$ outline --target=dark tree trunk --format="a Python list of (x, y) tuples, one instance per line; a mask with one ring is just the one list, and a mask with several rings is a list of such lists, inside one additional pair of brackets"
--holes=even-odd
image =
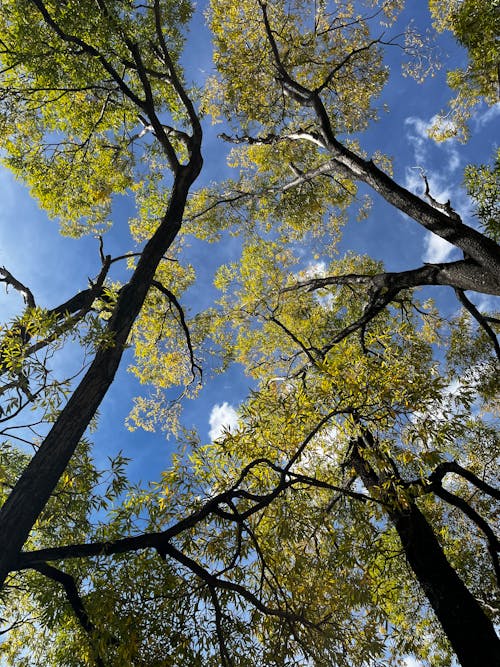
[[(396, 503), (391, 501), (391, 491), (385, 492), (387, 504), (386, 510), (398, 533), (408, 563), (425, 593), (462, 667), (500, 667), (500, 641), (490, 620), (449, 562), (430, 524), (413, 501), (407, 509), (399, 509)], [(362, 454), (373, 440), (372, 436), (368, 434), (354, 443), (352, 460), (355, 468), (369, 492), (376, 490), (379, 498), (381, 493), (382, 476), (378, 475)]]
[(16, 484), (0, 511), (0, 587), (4, 584), (6, 576), (15, 566), (20, 552), (35, 522), (47, 503), (87, 427), (107, 392), (117, 371), (130, 332), (144, 302), (159, 262), (176, 237), (181, 225), (185, 205), (190, 186), (197, 176), (201, 168), (201, 156), (199, 152), (188, 166), (181, 167), (176, 175), (168, 208), (156, 232), (146, 245), (131, 280), (123, 288), (106, 329), (113, 337), (114, 345), (99, 349), (90, 367), (59, 416), (52, 428)]
[(391, 511), (390, 514), (399, 536), (408, 562), (423, 589), (455, 652), (462, 667), (500, 667), (500, 641), (496, 634), (492, 623), (486, 615), (477, 601), (464, 584), (448, 561), (429, 523), (415, 504), (411, 504), (409, 510), (402, 512)]

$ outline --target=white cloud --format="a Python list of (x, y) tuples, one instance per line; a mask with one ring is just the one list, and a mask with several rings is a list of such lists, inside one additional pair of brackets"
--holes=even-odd
[(212, 408), (209, 419), (210, 430), (209, 431), (209, 436), (213, 442), (223, 436), (225, 432), (230, 431), (234, 432), (237, 428), (238, 424), (238, 416), (236, 411), (233, 406), (226, 402), (221, 403), (223, 404), (215, 404)]
[(404, 660), (404, 664), (403, 662), (404, 667), (424, 667), (424, 664), (415, 658), (410, 656), (407, 656)]
[(452, 172), (457, 170), (461, 163), (461, 159), (459, 153), (453, 144), (449, 143), (446, 148), (448, 153), (449, 159), (447, 167), (448, 171)]
[(476, 130), (483, 127), (488, 123), (493, 120), (500, 115), (500, 103), (496, 103), (496, 104), (490, 107), (484, 112), (479, 112), (475, 115), (473, 119)]
[(413, 145), (415, 161), (419, 164), (424, 164), (427, 157), (427, 151), (426, 142), (429, 141), (428, 132), (431, 124), (417, 117), (407, 117), (405, 120), (405, 125), (412, 127), (414, 131), (407, 132), (407, 139)]
[(318, 261), (314, 262), (310, 262), (307, 267), (307, 268), (299, 272), (300, 279), (305, 280), (320, 277), (326, 276), (326, 272), (327, 268), (324, 261)]
[(405, 125), (409, 125), (414, 127), (416, 133), (419, 138), (427, 140), (429, 138), (428, 135), (429, 128), (430, 128), (435, 117), (429, 121), (425, 121), (418, 117), (410, 116), (405, 119)]
[(415, 160), (420, 166), (427, 162), (429, 146), (434, 145), (448, 153), (449, 159), (446, 169), (451, 172), (455, 171), (460, 165), (460, 157), (456, 147), (456, 140), (452, 137), (444, 141), (438, 142), (429, 137), (429, 132), (434, 125), (438, 123), (441, 130), (452, 130), (452, 123), (436, 115), (434, 115), (428, 122), (418, 117), (409, 116), (405, 120), (405, 125), (412, 128), (406, 135), (409, 142), (413, 147)]
[(489, 295), (480, 295), (476, 293), (472, 293), (467, 295), (469, 299), (476, 305), (477, 309), (481, 312), (487, 312), (496, 311), (500, 310), (500, 298), (495, 296)]
[(422, 258), (424, 262), (433, 263), (445, 262), (449, 259), (454, 250), (456, 250), (455, 246), (449, 243), (444, 239), (430, 232), (426, 236), (424, 242), (424, 252)]

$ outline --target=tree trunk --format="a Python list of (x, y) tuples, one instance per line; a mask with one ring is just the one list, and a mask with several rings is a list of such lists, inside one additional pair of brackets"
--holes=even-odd
[(132, 277), (122, 290), (107, 327), (107, 332), (112, 334), (114, 344), (98, 350), (91, 365), (36, 453), (22, 474), (0, 511), (0, 589), (10, 570), (15, 568), (19, 553), (35, 522), (47, 503), (87, 427), (107, 392), (117, 371), (130, 332), (144, 302), (159, 262), (176, 237), (181, 225), (185, 205), (190, 186), (197, 176), (201, 168), (201, 156), (199, 152), (190, 164), (180, 169), (176, 176), (167, 210), (156, 232), (146, 245)]
[[(385, 494), (388, 505), (386, 510), (397, 531), (409, 565), (423, 589), (462, 667), (500, 667), (500, 641), (491, 622), (475, 598), (464, 584), (448, 560), (428, 521), (413, 501), (407, 509), (398, 509), (390, 491)], [(369, 434), (365, 437), (358, 438), (353, 448), (352, 463), (369, 492), (376, 491), (380, 499), (382, 479), (362, 455), (364, 451), (373, 439)]]
[(406, 512), (391, 510), (390, 514), (399, 536), (408, 562), (423, 589), (455, 652), (462, 667), (494, 667), (500, 665), (500, 641), (496, 634), (492, 623), (486, 615), (477, 601), (461, 580), (447, 559), (430, 525), (416, 505), (412, 503)]

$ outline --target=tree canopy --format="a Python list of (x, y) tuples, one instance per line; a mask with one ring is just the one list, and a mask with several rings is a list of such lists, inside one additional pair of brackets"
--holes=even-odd
[[(498, 379), (500, 314), (494, 310), (500, 287), (498, 156), (483, 155), (463, 170), (471, 216), (439, 197), (420, 164), (420, 196), (393, 171), (391, 136), (375, 150), (367, 149), (371, 129), (383, 112), (384, 88), (403, 73), (423, 85), (440, 65), (432, 42), (406, 21), (404, 0), (268, 0), (212, 1), (203, 8), (212, 39), (213, 66), (203, 79), (196, 68), (197, 36), (188, 31), (196, 8), (190, 2), (115, 0), (5, 0), (0, 7), (0, 158), (67, 236), (97, 235), (99, 265), (87, 286), (74, 285), (74, 295), (57, 305), (42, 304), (14, 265), (0, 268), (0, 281), (23, 296), (25, 309), (0, 329), (1, 406), (0, 487), (1, 660), (8, 665), (96, 665), (348, 666), (404, 665), (412, 656), (427, 665), (493, 666), (500, 652), (497, 634), (500, 574), (498, 526)], [(437, 118), (426, 128), (435, 139), (470, 138), (476, 105), (498, 102), (498, 15), (490, 3), (429, 1), (436, 31), (449, 29), (465, 49), (466, 67), (448, 72), (453, 116)], [(128, 428), (171, 433), (179, 445), (168, 466), (145, 485), (127, 479), (127, 451), (98, 464), (99, 407), (124, 362), (143, 387), (128, 415)], [(410, 220), (460, 251), (460, 258), (427, 262), (394, 272), (374, 255), (344, 248), (349, 225), (382, 214), (399, 230)], [(181, 408), (217, 375), (237, 366), (249, 376), (250, 389), (238, 412), (238, 425), (209, 441), (184, 423)], [(216, 297), (198, 308), (189, 305), (200, 285), (204, 262), (191, 250), (201, 241), (217, 249)], [(107, 252), (109, 230), (125, 228), (123, 210), (128, 217), (127, 249), (116, 256)], [(217, 170), (215, 158), (226, 154), (229, 168)], [(69, 354), (73, 371), (55, 360)], [(217, 140), (209, 122), (221, 123)], [(446, 303), (434, 295), (448, 288)], [(123, 424), (116, 424), (117, 452)]]

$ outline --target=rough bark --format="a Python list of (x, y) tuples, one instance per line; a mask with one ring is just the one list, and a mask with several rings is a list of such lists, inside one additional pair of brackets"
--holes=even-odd
[[(329, 125), (324, 130), (325, 144), (333, 156), (336, 164), (343, 169), (351, 178), (364, 182), (380, 195), (390, 204), (410, 217), (429, 231), (439, 236), (463, 251), (466, 256), (471, 258), (487, 272), (496, 277), (500, 274), (500, 246), (494, 241), (464, 223), (458, 218), (441, 211), (400, 185), (369, 160), (365, 160), (341, 144), (332, 134)], [(475, 289), (467, 287), (463, 289)], [(325, 116), (324, 108), (321, 104)]]
[[(267, 2), (259, 0), (264, 25), (269, 46), (276, 70), (276, 82), (281, 86), (283, 93), (304, 107), (311, 109), (316, 119), (317, 130), (300, 132), (288, 138), (310, 141), (327, 151), (331, 155), (332, 168), (355, 180), (364, 182), (393, 206), (406, 214), (429, 231), (434, 233), (462, 250), (465, 256), (471, 258), (487, 272), (496, 277), (500, 274), (500, 246), (494, 241), (462, 222), (459, 216), (449, 207), (439, 204), (429, 196), (428, 182), (426, 185), (426, 195), (433, 201), (434, 205), (417, 196), (402, 186), (377, 166), (371, 160), (367, 160), (348, 148), (336, 137), (329, 115), (320, 94), (328, 84), (328, 76), (323, 84), (314, 89), (307, 88), (296, 80), (287, 69), (281, 57), (276, 35), (271, 26), (268, 15)], [(372, 47), (373, 43), (367, 44), (367, 48)]]
[(130, 331), (147, 295), (159, 262), (174, 240), (180, 228), (189, 188), (199, 173), (202, 162), (201, 155), (198, 150), (188, 165), (180, 168), (176, 175), (168, 208), (156, 232), (147, 244), (130, 281), (122, 290), (107, 328), (114, 341), (114, 345), (99, 349), (89, 369), (69, 400), (51, 430), (23, 473), (0, 511), (0, 587), (4, 584), (7, 574), (14, 566), (33, 525), (48, 501), (87, 427), (104, 397), (117, 371)]
[[(429, 601), (462, 667), (482, 667), (498, 665), (500, 660), (500, 641), (490, 620), (449, 562), (428, 521), (414, 502), (410, 502), (408, 509), (399, 509), (396, 503), (390, 501), (390, 492), (386, 492), (387, 512), (398, 533), (407, 561)], [(353, 465), (368, 490), (380, 497), (382, 479), (363, 456), (363, 451), (366, 447), (366, 439), (372, 439), (368, 435), (358, 439), (353, 448)]]
[(471, 259), (452, 262), (428, 264), (418, 268), (400, 272), (385, 272), (373, 275), (361, 274), (347, 274), (335, 276), (316, 277), (293, 285), (283, 289), (283, 292), (304, 289), (311, 291), (332, 285), (349, 284), (365, 284), (374, 289), (401, 290), (430, 285), (437, 285), (448, 286), (462, 290), (468, 290), (500, 296), (500, 274), (497, 276), (485, 270)]

